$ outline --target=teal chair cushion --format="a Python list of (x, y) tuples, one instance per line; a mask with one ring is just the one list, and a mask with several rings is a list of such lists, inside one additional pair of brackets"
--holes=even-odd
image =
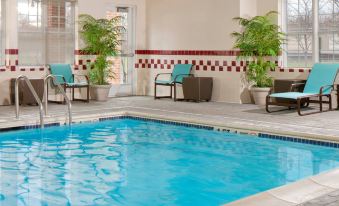
[(171, 84), (174, 82), (171, 80), (156, 80), (156, 83), (161, 84)]
[[(189, 76), (191, 72), (192, 66), (194, 65), (190, 64), (176, 64), (174, 68), (172, 73), (171, 80), (172, 82), (176, 81), (176, 83), (183, 83), (183, 78)], [(178, 76), (179, 75), (181, 76)]]
[[(69, 64), (50, 64), (50, 70), (51, 74), (56, 76), (56, 80), (58, 84), (65, 84), (63, 83), (70, 84), (74, 84), (74, 80), (71, 65)], [(65, 78), (66, 82), (64, 82), (63, 78), (60, 76), (62, 76)]]
[[(303, 92), (304, 93), (312, 93), (319, 94), (320, 88), (327, 85), (333, 85), (337, 75), (339, 67), (339, 64), (315, 64), (309, 76)], [(332, 87), (328, 87), (323, 90), (323, 94), (330, 94), (332, 90)]]
[(310, 96), (316, 95), (318, 93), (309, 93), (293, 92), (286, 92), (284, 93), (275, 93), (270, 95), (270, 97), (279, 98), (293, 99), (297, 99), (301, 97)]

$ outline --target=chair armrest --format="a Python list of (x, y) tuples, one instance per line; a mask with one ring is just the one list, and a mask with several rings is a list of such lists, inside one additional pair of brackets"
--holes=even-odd
[(89, 85), (89, 79), (88, 75), (82, 74), (73, 74), (73, 79), (75, 83), (75, 76), (84, 77), (85, 77), (87, 85), (88, 83)]
[(161, 74), (157, 74), (155, 78), (155, 82), (157, 80), (159, 76), (164, 75), (172, 75), (172, 73), (159, 73)]
[(187, 77), (191, 76), (195, 77), (194, 76), (193, 74), (178, 74), (180, 75), (176, 75), (174, 79), (174, 82), (177, 82), (177, 78), (183, 76), (187, 76)]
[(334, 85), (325, 85), (321, 87), (319, 93), (321, 95), (322, 95), (325, 88), (330, 88), (334, 89)]
[[(56, 78), (59, 77), (61, 77), (64, 82), (64, 83), (61, 84), (66, 84), (67, 83), (65, 77), (62, 75), (53, 75), (55, 78), (57, 80)], [(58, 83), (53, 81), (55, 85), (56, 84), (57, 86)]]
[(290, 92), (293, 92), (294, 89), (301, 86), (307, 84), (305, 83), (293, 83), (292, 85), (291, 83)]

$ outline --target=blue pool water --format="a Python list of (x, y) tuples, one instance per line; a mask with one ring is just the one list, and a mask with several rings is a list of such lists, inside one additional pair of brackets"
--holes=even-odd
[(232, 134), (158, 123), (126, 119), (121, 119), (97, 123), (74, 125), (72, 129), (65, 127), (57, 127), (40, 130), (33, 130), (5, 133), (0, 133), (0, 205), (8, 206), (17, 205), (99, 205), (116, 206), (201, 205), (219, 205), (304, 178), (339, 166), (339, 149), (274, 140), (255, 138), (249, 136)]

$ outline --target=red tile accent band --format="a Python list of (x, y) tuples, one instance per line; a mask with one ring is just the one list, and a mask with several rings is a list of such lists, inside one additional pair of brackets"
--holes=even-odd
[(179, 55), (192, 56), (235, 56), (239, 55), (239, 51), (233, 50), (136, 50), (135, 53), (139, 55), (176, 55), (181, 56)]
[(19, 50), (17, 49), (5, 49), (5, 54), (10, 55), (18, 55)]
[(74, 54), (77, 55), (97, 55), (94, 53), (90, 53), (83, 50), (74, 50)]
[[(229, 61), (207, 60), (193, 60), (183, 59), (179, 60), (169, 59), (151, 59), (141, 58), (136, 60), (135, 69), (173, 69), (175, 64), (179, 64), (183, 63), (188, 64), (192, 64), (194, 65), (193, 69), (197, 71), (216, 71), (223, 72), (221, 71), (234, 72), (247, 72), (247, 66), (249, 62), (243, 61)], [(283, 68), (279, 67), (274, 71), (279, 72), (298, 72), (303, 73), (310, 69), (298, 68)]]

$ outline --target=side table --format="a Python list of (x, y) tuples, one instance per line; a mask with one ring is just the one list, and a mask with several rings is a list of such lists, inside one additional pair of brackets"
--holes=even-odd
[[(19, 100), (21, 105), (37, 105), (37, 104), (31, 92), (25, 82), (21, 80), (19, 83)], [(41, 100), (43, 99), (44, 89), (44, 80), (42, 79), (30, 79), (30, 81), (38, 96)], [(10, 83), (11, 89), (10, 95), (12, 104), (15, 104), (15, 83), (16, 79), (12, 78)]]
[(197, 102), (204, 101), (210, 101), (212, 96), (213, 82), (213, 78), (209, 77), (187, 77), (183, 79), (183, 90), (184, 100), (192, 100)]

